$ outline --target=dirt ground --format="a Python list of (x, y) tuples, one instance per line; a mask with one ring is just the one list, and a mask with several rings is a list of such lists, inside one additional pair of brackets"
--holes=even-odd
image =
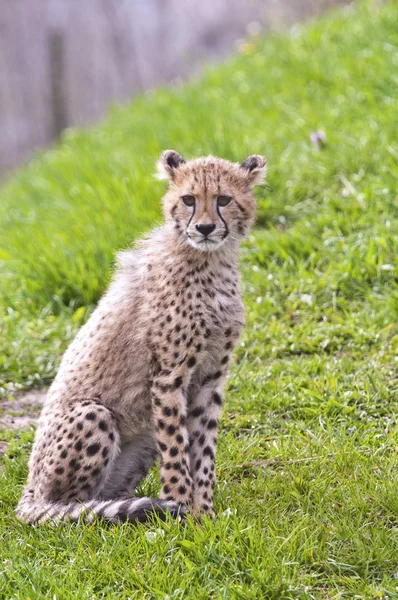
[(6, 442), (1, 439), (1, 430), (20, 430), (36, 424), (45, 396), (45, 390), (35, 390), (17, 396), (12, 400), (0, 398), (0, 456), (6, 453), (8, 447)]

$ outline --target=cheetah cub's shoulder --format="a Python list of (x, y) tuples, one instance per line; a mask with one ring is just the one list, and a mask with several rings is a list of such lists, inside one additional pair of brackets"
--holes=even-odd
[[(29, 523), (83, 518), (88, 521), (98, 516), (111, 520), (145, 520), (149, 512), (177, 514), (182, 511), (213, 514), (213, 490), (215, 483), (215, 452), (219, 418), (223, 399), (222, 392), (231, 353), (242, 328), (244, 316), (238, 281), (238, 246), (254, 222), (256, 202), (251, 188), (264, 181), (265, 160), (255, 154), (239, 164), (209, 156), (186, 162), (176, 151), (169, 150), (163, 153), (158, 164), (159, 177), (167, 180), (169, 185), (163, 200), (165, 223), (133, 250), (120, 254), (119, 268), (109, 289), (64, 355), (59, 371), (48, 393), (39, 423), (30, 460), (28, 481), (17, 510), (18, 517)], [(133, 491), (159, 456), (162, 491), (159, 499), (133, 498)]]

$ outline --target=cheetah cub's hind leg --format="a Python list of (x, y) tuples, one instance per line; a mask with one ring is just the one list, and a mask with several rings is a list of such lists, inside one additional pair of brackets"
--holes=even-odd
[(115, 460), (110, 474), (101, 490), (100, 495), (102, 499), (129, 497), (142, 480), (146, 475), (158, 457), (156, 446), (152, 435), (148, 434), (140, 434), (126, 444), (121, 445), (120, 453)]
[(120, 520), (143, 521), (147, 519), (147, 511), (157, 512), (162, 516), (167, 508), (172, 514), (178, 512), (178, 505), (148, 498), (110, 498), (106, 492), (108, 483), (120, 452), (119, 436), (113, 415), (107, 408), (94, 403), (84, 402), (67, 408), (69, 412), (62, 414), (62, 409), (48, 415), (39, 428), (30, 463), (30, 473), (27, 485), (22, 498), (17, 508), (17, 516), (26, 522), (32, 524), (45, 521), (76, 520), (82, 518), (87, 521), (91, 521), (97, 516), (115, 522)]

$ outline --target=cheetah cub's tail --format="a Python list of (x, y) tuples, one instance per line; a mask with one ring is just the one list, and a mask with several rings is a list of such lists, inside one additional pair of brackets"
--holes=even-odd
[(32, 525), (45, 522), (56, 523), (63, 521), (77, 521), (90, 522), (98, 518), (102, 518), (113, 523), (120, 521), (137, 522), (145, 522), (153, 514), (158, 515), (161, 519), (165, 519), (167, 513), (174, 518), (185, 515), (185, 509), (175, 502), (145, 497), (138, 498), (103, 500), (95, 499), (83, 502), (76, 501), (66, 504), (47, 502), (37, 502), (27, 498), (22, 498), (16, 509), (16, 514), (18, 518), (28, 524)]

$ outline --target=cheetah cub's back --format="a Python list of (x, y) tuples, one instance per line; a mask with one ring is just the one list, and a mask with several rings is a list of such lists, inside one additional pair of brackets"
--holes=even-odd
[[(223, 387), (230, 357), (243, 325), (244, 316), (238, 281), (238, 246), (254, 222), (256, 202), (252, 192), (253, 185), (262, 183), (265, 175), (265, 160), (254, 154), (238, 165), (212, 156), (185, 161), (177, 152), (170, 150), (163, 153), (158, 164), (159, 177), (168, 180), (168, 188), (163, 200), (165, 226), (155, 230), (133, 250), (122, 253), (112, 284), (89, 319), (65, 353), (58, 373), (48, 393), (37, 430), (29, 465), (28, 481), (17, 509), (18, 516), (28, 523), (80, 519), (91, 520), (98, 516), (115, 522), (119, 520), (145, 520), (150, 512), (176, 515), (181, 512), (213, 514), (213, 490), (215, 483), (215, 453), (219, 418), (223, 400)], [(159, 457), (162, 490), (159, 499), (132, 497), (134, 489)]]

